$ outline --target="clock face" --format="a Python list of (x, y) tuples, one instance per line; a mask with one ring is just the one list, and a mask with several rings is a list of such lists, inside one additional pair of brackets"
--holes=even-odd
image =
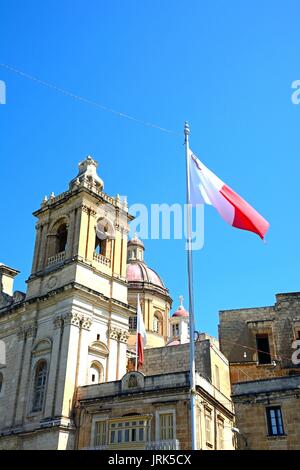
[(52, 276), (48, 279), (47, 284), (47, 286), (49, 289), (53, 289), (57, 284), (58, 279), (57, 278), (56, 276)]

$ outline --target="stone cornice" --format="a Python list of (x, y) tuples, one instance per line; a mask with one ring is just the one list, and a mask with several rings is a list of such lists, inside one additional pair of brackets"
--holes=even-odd
[[(12, 314), (16, 313), (16, 315), (21, 308), (24, 313), (26, 307), (37, 302), (45, 302), (53, 297), (62, 293), (73, 289), (77, 291), (81, 291), (92, 295), (106, 303), (110, 302), (110, 299), (102, 294), (94, 290), (75, 282), (71, 282), (48, 293), (41, 296), (37, 296), (23, 301), (17, 304), (13, 304), (8, 307), (1, 310), (0, 321), (6, 316)], [(116, 299), (111, 299), (112, 304), (123, 310), (127, 310), (131, 314), (136, 314), (136, 308), (131, 305), (127, 304)]]

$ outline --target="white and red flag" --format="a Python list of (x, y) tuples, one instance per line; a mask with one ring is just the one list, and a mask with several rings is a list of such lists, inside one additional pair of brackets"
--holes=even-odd
[(147, 342), (146, 331), (144, 323), (139, 299), (139, 295), (138, 294), (137, 303), (137, 334), (136, 355), (136, 367), (137, 369), (143, 365), (144, 359), (144, 348)]
[(263, 240), (269, 227), (269, 223), (252, 207), (221, 180), (202, 163), (189, 148), (189, 161), (191, 186), (190, 191), (190, 202), (192, 205), (201, 204), (208, 204), (214, 206), (224, 220), (230, 225), (237, 228), (257, 233)]

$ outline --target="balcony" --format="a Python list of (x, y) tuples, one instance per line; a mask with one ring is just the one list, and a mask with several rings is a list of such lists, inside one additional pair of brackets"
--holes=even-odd
[(99, 446), (95, 446), (87, 447), (81, 450), (100, 450), (98, 451), (105, 450), (180, 450), (180, 445), (178, 439), (174, 439), (170, 440), (164, 440), (144, 442), (145, 443), (139, 442), (130, 442), (124, 443), (124, 442), (117, 444), (108, 444)]
[(179, 441), (178, 439), (169, 439), (171, 440), (166, 440), (150, 441), (146, 443), (145, 450), (180, 450), (180, 446)]
[(65, 251), (61, 252), (48, 258), (47, 262), (47, 266), (55, 265), (55, 264), (63, 262), (65, 259)]
[(111, 260), (108, 258), (100, 254), (94, 253), (93, 259), (99, 263), (108, 267), (110, 267), (111, 263)]

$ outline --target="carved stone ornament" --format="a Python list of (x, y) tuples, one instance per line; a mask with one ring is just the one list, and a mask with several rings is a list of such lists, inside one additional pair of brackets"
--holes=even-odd
[(127, 343), (129, 335), (128, 331), (124, 330), (121, 330), (119, 334), (119, 341), (122, 343)]
[(33, 323), (29, 324), (31, 325), (26, 326), (26, 333), (27, 337), (31, 337), (36, 336), (37, 328), (37, 323), (35, 322)]
[(26, 331), (24, 327), (20, 327), (18, 330), (17, 334), (18, 338), (19, 341), (20, 339), (20, 341), (24, 339), (25, 337), (25, 335)]
[(90, 330), (90, 328), (92, 324), (92, 319), (89, 317), (83, 317), (81, 325), (82, 328), (86, 330)]
[(136, 371), (134, 372), (129, 372), (123, 376), (122, 381), (122, 391), (130, 391), (131, 389), (138, 388), (143, 388), (144, 386), (144, 373), (143, 375), (140, 371)]
[(55, 317), (55, 318), (53, 322), (54, 324), (54, 328), (57, 329), (62, 327), (63, 322), (63, 318), (62, 316), (59, 316)]
[(114, 328), (110, 330), (109, 335), (110, 338), (116, 340), (118, 340), (119, 334), (119, 330), (115, 328)]
[(64, 313), (63, 317), (65, 325), (72, 325), (80, 327), (81, 317), (78, 313), (70, 312), (65, 314)]

